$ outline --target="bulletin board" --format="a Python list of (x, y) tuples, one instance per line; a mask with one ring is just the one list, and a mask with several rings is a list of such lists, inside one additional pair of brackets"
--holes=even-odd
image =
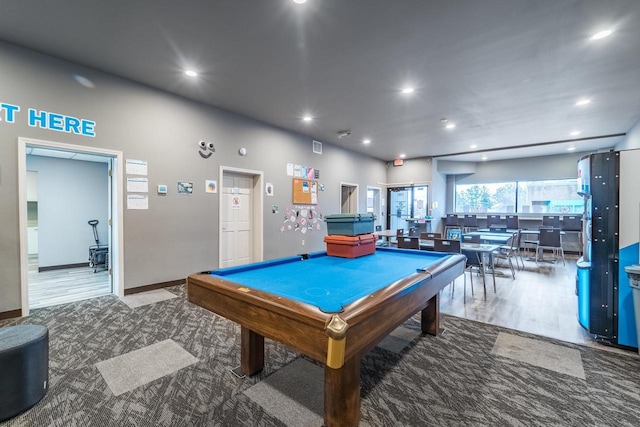
[(314, 180), (307, 179), (301, 178), (293, 178), (292, 183), (293, 181), (292, 201), (296, 204), (318, 204), (318, 181)]

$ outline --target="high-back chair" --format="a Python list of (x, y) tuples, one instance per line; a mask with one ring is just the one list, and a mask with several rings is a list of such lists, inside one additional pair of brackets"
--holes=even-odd
[(458, 228), (460, 227), (459, 222), (459, 218), (457, 214), (447, 214), (446, 217), (443, 229), (443, 235), (445, 235), (446, 236), (448, 229), (453, 228)]
[(463, 221), (463, 225), (464, 229), (465, 232), (474, 231), (476, 231), (478, 228), (477, 216), (474, 214), (465, 214)]
[(398, 248), (407, 249), (420, 249), (419, 241), (419, 237), (398, 237)]
[(560, 228), (560, 216), (558, 215), (544, 215), (542, 218), (542, 225), (545, 226), (550, 226), (554, 228)]
[(501, 220), (499, 215), (488, 215), (487, 218), (487, 228), (491, 228), (493, 224), (494, 225), (498, 225), (501, 224)]
[(561, 230), (567, 232), (573, 232), (577, 234), (577, 238), (579, 247), (579, 253), (582, 253), (582, 216), (578, 215), (572, 215), (568, 216), (563, 216), (562, 221), (562, 225)]
[(441, 238), (442, 236), (442, 234), (441, 233), (421, 232), (420, 235), (420, 239), (423, 240), (433, 240), (437, 238)]
[(479, 235), (469, 235), (467, 234), (462, 236), (462, 243), (481, 243), (481, 236)]
[(512, 278), (515, 279), (515, 270), (513, 265), (512, 258), (516, 258), (516, 266), (520, 269), (517, 258), (519, 251), (520, 235), (520, 230), (516, 230), (512, 235), (511, 238), (507, 244), (499, 246), (498, 250), (493, 252), (494, 259), (504, 259), (508, 261), (512, 274)]
[(551, 228), (549, 229), (540, 229), (540, 232), (537, 246), (536, 247), (536, 262), (540, 261), (539, 260), (539, 250), (550, 249), (554, 254), (554, 260), (557, 260), (558, 253), (560, 253), (562, 257), (563, 265), (565, 265), (564, 254), (563, 250), (562, 245), (561, 237), (559, 228)]
[(516, 230), (520, 228), (519, 223), (519, 219), (518, 215), (507, 215), (506, 218), (506, 228), (510, 230)]

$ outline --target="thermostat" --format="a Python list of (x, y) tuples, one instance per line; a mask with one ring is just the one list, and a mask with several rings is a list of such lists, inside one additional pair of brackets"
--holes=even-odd
[(167, 194), (167, 185), (158, 185), (157, 188), (157, 193), (160, 194)]

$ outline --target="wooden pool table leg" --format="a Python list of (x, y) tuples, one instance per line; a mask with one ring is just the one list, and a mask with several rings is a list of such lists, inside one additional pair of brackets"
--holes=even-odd
[(421, 328), (422, 332), (432, 335), (437, 335), (439, 328), (439, 292), (430, 299), (426, 308), (422, 310), (421, 315)]
[(264, 366), (264, 337), (249, 329), (241, 326), (241, 371), (246, 375), (253, 375), (261, 371)]
[(348, 427), (357, 426), (360, 418), (360, 369), (361, 357), (354, 356), (347, 360), (341, 368), (335, 369), (329, 367), (325, 365), (324, 371), (324, 422), (326, 427)]

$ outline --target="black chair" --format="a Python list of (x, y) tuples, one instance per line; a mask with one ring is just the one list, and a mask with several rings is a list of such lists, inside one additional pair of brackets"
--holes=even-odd
[(536, 262), (540, 261), (539, 260), (539, 250), (549, 249), (553, 251), (554, 257), (554, 262), (556, 261), (559, 252), (562, 256), (563, 265), (565, 265), (564, 254), (563, 250), (562, 245), (561, 237), (559, 228), (553, 228), (549, 229), (541, 229), (538, 241), (536, 248)]
[(494, 225), (488, 229), (492, 233), (503, 233), (507, 232), (507, 227), (503, 225), (499, 225), (499, 226)]
[(447, 214), (446, 216), (445, 223), (443, 229), (443, 235), (447, 236), (447, 232), (449, 228), (459, 228), (459, 219), (457, 214)]
[(403, 237), (404, 237), (404, 229), (402, 228), (400, 228), (396, 230), (396, 240), (391, 243), (398, 245), (397, 244), (399, 239)]
[(423, 240), (433, 240), (437, 238), (442, 238), (442, 234), (441, 233), (421, 232), (420, 235), (420, 239)]
[(416, 237), (418, 236), (417, 232), (417, 228), (415, 227), (410, 227), (409, 229), (408, 236), (412, 237)]
[(481, 236), (479, 235), (466, 235), (466, 234), (462, 236), (462, 243), (481, 243)]
[(563, 216), (562, 221), (562, 231), (569, 232), (574, 232), (577, 234), (577, 238), (579, 247), (579, 253), (583, 252), (582, 251), (582, 216), (570, 215), (572, 216)]
[(420, 249), (419, 241), (419, 237), (398, 237), (398, 248), (405, 249)]
[(491, 228), (493, 225), (497, 224), (501, 224), (500, 216), (498, 215), (488, 215), (487, 218), (487, 228)]
[(519, 219), (518, 215), (507, 215), (506, 218), (506, 228), (512, 230), (516, 230), (520, 228), (519, 225)]
[(542, 225), (545, 226), (549, 226), (553, 228), (560, 228), (560, 216), (556, 215), (544, 215), (542, 219)]
[[(460, 240), (454, 239), (448, 239), (434, 238), (434, 250), (438, 252), (455, 253), (461, 253), (461, 244)], [(453, 298), (455, 290), (455, 278), (451, 283), (451, 294)], [(466, 276), (464, 276), (464, 288), (463, 297), (466, 301)], [(473, 288), (472, 290), (472, 296), (473, 294)]]
[(515, 270), (513, 266), (512, 258), (516, 257), (516, 264), (519, 270), (520, 268), (517, 260), (517, 256), (519, 252), (520, 234), (520, 230), (516, 230), (518, 231), (514, 232), (509, 242), (505, 245), (499, 246), (498, 250), (493, 252), (494, 259), (504, 259), (508, 261), (512, 274), (512, 278), (515, 279)]
[(474, 213), (469, 215), (465, 215), (463, 221), (463, 225), (465, 233), (466, 232), (473, 231), (477, 231), (478, 227), (477, 217)]
[[(384, 238), (383, 238), (378, 235), (376, 235), (377, 239), (375, 244), (377, 245), (375, 246), (385, 246), (386, 242)], [(382, 230), (382, 226), (380, 225), (376, 225), (375, 228), (375, 233), (381, 232)]]

